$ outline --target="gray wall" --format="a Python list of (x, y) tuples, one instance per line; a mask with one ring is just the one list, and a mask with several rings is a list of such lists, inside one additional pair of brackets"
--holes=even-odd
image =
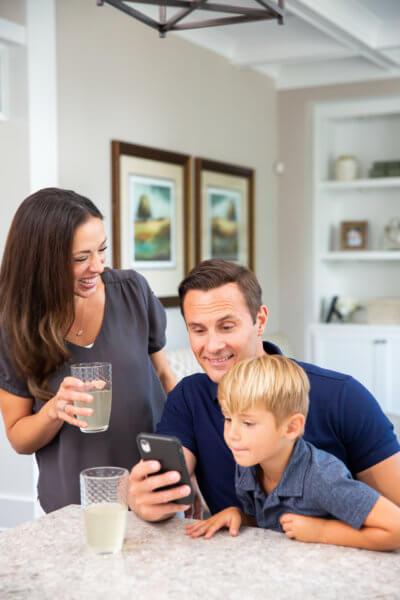
[[(57, 23), (58, 108), (60, 185), (76, 189), (92, 198), (105, 213), (109, 232), (111, 222), (110, 139), (117, 139), (251, 167), (256, 170), (256, 270), (265, 291), (265, 300), (271, 308), (270, 331), (277, 329), (279, 318), (278, 302), (276, 181), (271, 166), (276, 156), (276, 94), (272, 82), (265, 76), (233, 66), (226, 60), (173, 35), (161, 40), (156, 32), (109, 6), (96, 7), (95, 3), (79, 0), (59, 0), (56, 5)], [(185, 334), (177, 310), (169, 311), (169, 345), (177, 347), (184, 341)]]
[(25, 23), (25, 0), (0, 0), (0, 18), (9, 20), (19, 24), (24, 25)]
[(316, 102), (340, 100), (355, 97), (370, 97), (386, 95), (395, 95), (400, 93), (400, 79), (357, 84), (318, 87), (278, 92), (278, 135), (279, 157), (285, 164), (285, 173), (280, 177), (279, 190), (279, 290), (280, 328), (289, 335), (294, 348), (295, 356), (303, 357), (306, 332), (306, 323), (311, 321), (312, 307), (311, 287), (312, 279), (312, 204), (310, 181), (312, 148), (310, 136), (310, 117), (312, 104)]

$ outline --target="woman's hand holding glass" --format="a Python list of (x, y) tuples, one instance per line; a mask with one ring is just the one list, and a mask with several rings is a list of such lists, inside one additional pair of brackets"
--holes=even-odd
[[(89, 416), (93, 414), (93, 410), (89, 405), (93, 401), (93, 397), (89, 394), (84, 392), (85, 385), (81, 380), (74, 377), (69, 376), (64, 378), (56, 394), (48, 403), (48, 414), (52, 420), (58, 419), (80, 428), (84, 428), (88, 425), (84, 418), (85, 416)], [(74, 402), (88, 404), (87, 407), (79, 407), (74, 405)], [(82, 391), (78, 391), (81, 387)]]

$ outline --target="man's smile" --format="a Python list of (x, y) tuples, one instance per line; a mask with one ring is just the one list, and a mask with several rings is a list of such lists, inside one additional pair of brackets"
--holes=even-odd
[(203, 356), (203, 360), (205, 360), (214, 366), (217, 366), (225, 363), (232, 358), (233, 358), (234, 354), (231, 353), (221, 356), (214, 357), (210, 356)]

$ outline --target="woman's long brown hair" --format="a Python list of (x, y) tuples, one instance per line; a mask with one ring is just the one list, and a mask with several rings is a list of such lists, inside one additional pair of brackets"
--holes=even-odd
[(38, 191), (24, 200), (16, 212), (9, 231), (0, 270), (0, 319), (2, 331), (9, 349), (9, 357), (18, 374), (25, 380), (32, 396), (46, 401), (53, 395), (47, 390), (48, 377), (70, 357), (64, 338), (75, 318), (74, 299), (74, 284), (72, 266), (72, 247), (74, 234), (77, 228), (91, 217), (102, 219), (102, 214), (90, 200), (71, 191), (54, 188), (47, 188)]

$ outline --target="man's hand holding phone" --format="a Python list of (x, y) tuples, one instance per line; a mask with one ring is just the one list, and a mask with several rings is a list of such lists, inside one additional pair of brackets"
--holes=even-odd
[[(147, 521), (155, 522), (167, 519), (190, 508), (192, 490), (190, 486), (190, 478), (189, 473), (194, 471), (195, 457), (185, 448), (183, 452), (189, 467), (188, 473), (184, 460), (179, 462), (176, 456), (176, 449), (172, 450), (173, 443), (162, 441), (160, 446), (159, 440), (160, 436), (142, 434), (146, 440), (152, 442), (152, 451), (147, 453), (149, 460), (141, 460), (132, 470), (130, 475), (129, 496), (129, 506), (137, 515)], [(176, 470), (163, 469), (166, 463), (176, 465)], [(138, 447), (143, 458), (144, 454), (140, 441), (143, 437), (138, 436)], [(182, 479), (182, 469), (186, 470), (183, 479), (189, 482), (182, 485), (177, 485)], [(161, 455), (156, 458), (157, 453)], [(159, 439), (154, 440), (155, 436)]]

